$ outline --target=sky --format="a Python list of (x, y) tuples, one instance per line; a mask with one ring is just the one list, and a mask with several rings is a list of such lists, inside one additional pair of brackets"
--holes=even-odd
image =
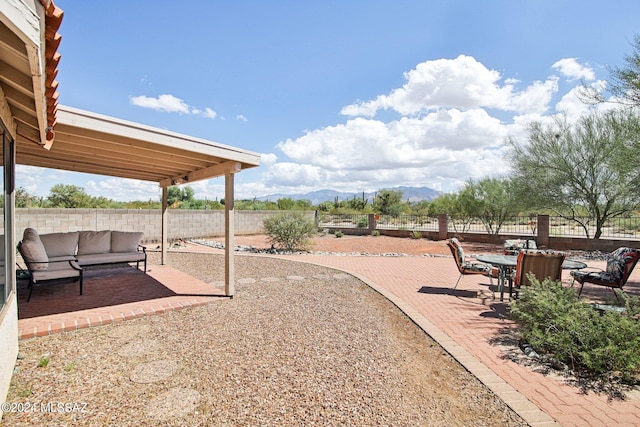
[[(438, 0), (195, 0), (111, 1), (55, 0), (56, 5), (64, 10), (58, 79), (59, 103), (260, 153), (262, 166), (236, 174), (235, 198), (248, 199), (274, 194), (288, 195), (326, 189), (356, 193), (400, 186), (429, 187), (442, 192), (457, 192), (468, 179), (509, 176), (506, 137), (527, 142), (526, 124), (563, 114), (572, 121), (590, 108), (578, 100), (576, 90), (582, 84), (605, 86), (611, 67), (624, 67), (624, 56), (633, 53), (631, 42), (639, 32), (640, 4), (637, 0)], [(29, 167), (17, 166), (17, 186), (44, 198), (55, 183), (78, 185), (90, 194), (120, 201), (159, 199), (161, 192), (157, 183)], [(195, 198), (213, 200), (224, 196), (224, 177), (188, 184), (195, 190)]]

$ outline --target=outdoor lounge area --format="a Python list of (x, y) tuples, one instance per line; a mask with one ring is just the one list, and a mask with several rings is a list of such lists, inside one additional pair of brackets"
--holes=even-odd
[[(30, 291), (26, 280), (18, 284), (18, 312), (19, 338), (24, 339), (108, 324), (205, 304), (217, 299), (225, 299), (223, 285), (213, 286), (166, 265), (156, 265), (150, 267), (147, 274), (133, 266), (86, 267), (84, 276), (85, 286), (83, 295), (79, 295), (77, 283), (69, 280), (63, 280), (58, 283), (35, 286), (32, 299), (26, 302)], [(157, 263), (158, 253), (154, 257)]]
[[(275, 260), (282, 259), (319, 264), (354, 274), (390, 300), (451, 355), (531, 425), (554, 425), (554, 420), (562, 425), (594, 425), (622, 420), (633, 423), (640, 422), (640, 391), (631, 392), (625, 401), (607, 399), (606, 394), (591, 391), (583, 394), (578, 386), (556, 374), (542, 372), (519, 357), (517, 343), (510, 341), (513, 324), (506, 319), (508, 301), (500, 302), (498, 296), (489, 291), (489, 278), (479, 275), (463, 276), (454, 294), (450, 291), (460, 274), (451, 258), (410, 256), (402, 257), (304, 255), (266, 257)], [(24, 289), (19, 288), (20, 331), (22, 338), (108, 324), (167, 313), (184, 308), (210, 304), (235, 304), (231, 299), (211, 295), (216, 290), (222, 295), (222, 283), (205, 283), (170, 266), (160, 266), (151, 260), (148, 277), (131, 267), (122, 271), (96, 270), (88, 273), (85, 295), (80, 298), (74, 285), (62, 290), (79, 305), (74, 307), (71, 302), (57, 312), (46, 311), (56, 297), (62, 305), (61, 289), (35, 295), (30, 303), (24, 303)], [(296, 273), (281, 272), (270, 263), (270, 268), (246, 268), (265, 256), (244, 255), (240, 257), (243, 268), (237, 273), (238, 299), (250, 298), (252, 287), (279, 286), (302, 279), (304, 267), (295, 268)], [(221, 256), (223, 251), (219, 249), (188, 245), (174, 251), (186, 256)], [(583, 292), (585, 298), (602, 301), (612, 292), (603, 287), (586, 285)], [(625, 289), (629, 295), (640, 296), (640, 272), (634, 270)], [(563, 271), (562, 279), (565, 286), (571, 286), (572, 280), (568, 271)], [(327, 278), (319, 276), (313, 279), (319, 286), (325, 286)], [(589, 267), (604, 267), (603, 261), (588, 261)], [(475, 247), (467, 244), (470, 255), (474, 253)], [(92, 281), (96, 286), (94, 293), (89, 292)], [(149, 258), (157, 260), (157, 253), (152, 253)], [(299, 304), (306, 304), (301, 294)], [(333, 286), (341, 287), (338, 280)], [(501, 253), (497, 246), (494, 253)]]

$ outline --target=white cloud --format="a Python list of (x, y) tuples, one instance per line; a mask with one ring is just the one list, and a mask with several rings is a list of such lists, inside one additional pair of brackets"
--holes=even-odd
[(368, 191), (401, 185), (424, 186), (446, 191), (455, 191), (470, 177), (506, 175), (509, 168), (503, 158), (506, 147), (504, 142), (509, 133), (520, 129), (520, 125), (505, 125), (482, 109), (476, 108), (463, 111), (456, 109), (440, 109), (420, 117), (407, 117), (387, 122), (363, 118), (355, 118), (344, 123), (306, 132), (302, 137), (281, 142), (276, 146), (292, 161), (274, 162), (263, 162), (266, 169), (262, 176), (264, 194), (290, 191), (301, 192), (305, 189), (329, 188), (346, 191)]
[(391, 168), (331, 170), (314, 165), (285, 162), (276, 164), (262, 174), (261, 183), (263, 187), (254, 189), (258, 195), (293, 192), (302, 193), (322, 188), (329, 188), (342, 191), (370, 191), (402, 185), (430, 187), (439, 190), (454, 191), (460, 188), (468, 178), (482, 176), (500, 176), (508, 174), (508, 168), (502, 159), (503, 151), (494, 149), (449, 151), (442, 149), (434, 151), (429, 165), (414, 166), (399, 168)]
[(148, 108), (164, 112), (175, 112), (183, 114), (190, 114), (190, 107), (181, 99), (169, 94), (164, 94), (156, 98), (142, 96), (130, 97), (131, 104), (145, 108)]
[(208, 118), (212, 119), (216, 119), (217, 115), (217, 112), (216, 112), (210, 108), (207, 107), (203, 113), (201, 113), (202, 116)]
[(43, 182), (43, 176), (46, 172), (46, 170), (41, 168), (23, 165), (16, 165), (16, 185), (18, 188), (22, 187), (30, 194), (37, 194), (42, 195), (38, 190), (39, 184)]
[(144, 108), (149, 108), (157, 111), (173, 113), (197, 115), (211, 119), (215, 119), (218, 117), (218, 113), (209, 107), (205, 107), (204, 110), (197, 107), (191, 106), (179, 98), (169, 94), (162, 94), (156, 98), (144, 96), (130, 96), (130, 104)]
[(289, 139), (277, 145), (290, 159), (331, 170), (358, 170), (387, 169), (422, 166), (426, 167), (450, 151), (500, 146), (507, 135), (506, 130), (499, 120), (488, 115), (484, 110), (476, 109), (465, 111), (450, 109), (431, 113), (422, 118), (403, 117), (399, 120), (386, 123), (375, 120), (360, 118), (352, 119), (343, 124), (310, 131), (296, 140)]
[[(529, 122), (551, 120), (551, 114), (563, 113), (569, 117), (576, 117), (586, 112), (588, 107), (580, 103), (575, 94), (575, 87), (559, 97), (560, 77), (553, 75), (525, 84), (512, 77), (503, 77), (499, 72), (489, 69), (472, 57), (462, 55), (456, 58), (423, 62), (404, 74), (405, 84), (384, 94), (343, 107), (341, 114), (354, 117), (342, 123), (306, 131), (302, 136), (281, 141), (276, 146), (285, 156), (280, 163), (274, 154), (263, 160), (261, 185), (252, 189), (266, 193), (302, 192), (328, 187), (345, 191), (366, 191), (401, 185), (426, 186), (443, 191), (456, 191), (470, 178), (508, 175), (510, 166), (504, 156), (509, 148), (505, 142), (508, 137), (526, 141)], [(590, 69), (567, 59), (553, 65), (563, 76), (591, 78)], [(373, 117), (382, 110), (392, 110), (400, 116), (392, 120)]]
[(280, 162), (272, 165), (263, 175), (264, 185), (268, 185), (277, 183), (278, 186), (287, 186), (291, 187), (306, 186), (315, 187), (325, 185), (327, 182), (328, 175), (326, 171), (319, 167), (311, 165), (286, 162)]
[(93, 196), (103, 196), (116, 201), (146, 200), (159, 201), (161, 196), (161, 189), (157, 183), (123, 178), (108, 177), (101, 179), (93, 179), (86, 182), (85, 189), (87, 193)]
[(236, 116), (236, 119), (244, 122), (247, 122), (248, 120), (244, 115), (240, 114)]
[(577, 58), (565, 58), (558, 61), (552, 65), (552, 68), (556, 69), (568, 79), (571, 81), (578, 80), (582, 79), (587, 81), (591, 81), (595, 79), (595, 74), (592, 68), (581, 64), (577, 60)]
[(574, 122), (581, 116), (587, 113), (592, 107), (589, 105), (581, 101), (579, 96), (580, 90), (579, 88), (574, 88), (564, 95), (556, 105), (556, 110), (564, 114), (569, 122)]
[(261, 158), (260, 163), (262, 166), (269, 167), (274, 164), (277, 160), (277, 155), (276, 155), (272, 153), (264, 153), (260, 155)]
[(413, 115), (443, 108), (455, 108), (463, 110), (477, 108), (493, 108), (521, 113), (525, 113), (545, 111), (552, 96), (557, 90), (557, 78), (551, 78), (544, 82), (535, 82), (521, 92), (515, 89), (516, 79), (507, 79), (501, 83), (502, 77), (499, 72), (487, 68), (473, 57), (461, 55), (454, 59), (440, 59), (419, 63), (416, 68), (404, 74), (406, 82), (402, 87), (391, 91), (388, 95), (381, 95), (370, 101), (360, 101), (344, 107), (341, 111), (342, 115), (372, 117), (380, 110), (391, 109), (403, 115)]

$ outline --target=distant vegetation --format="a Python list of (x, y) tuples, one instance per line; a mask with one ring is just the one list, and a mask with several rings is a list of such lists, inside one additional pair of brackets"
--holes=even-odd
[[(276, 211), (305, 210), (316, 210), (334, 213), (366, 213), (399, 214), (405, 213), (426, 214), (429, 201), (412, 202), (404, 201), (402, 191), (383, 189), (377, 192), (373, 202), (368, 201), (364, 196), (343, 200), (336, 199), (315, 204), (308, 200), (283, 197), (273, 201), (263, 201), (256, 198), (235, 200), (235, 209), (242, 210), (272, 210)], [(155, 200), (120, 202), (104, 197), (96, 197), (88, 195), (84, 188), (75, 185), (57, 184), (51, 188), (48, 196), (42, 197), (31, 195), (22, 187), (16, 189), (15, 198), (15, 207), (20, 208), (99, 208), (122, 209), (161, 209), (161, 200)], [(194, 190), (189, 186), (180, 187), (174, 186), (168, 189), (168, 204), (170, 209), (196, 209), (223, 210), (225, 202), (223, 198), (214, 200), (196, 199)]]

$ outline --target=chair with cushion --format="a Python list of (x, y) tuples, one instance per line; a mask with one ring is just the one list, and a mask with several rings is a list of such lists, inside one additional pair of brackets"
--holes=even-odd
[(514, 286), (518, 289), (524, 286), (530, 286), (532, 276), (537, 280), (542, 281), (548, 279), (555, 281), (561, 281), (562, 277), (562, 265), (566, 255), (562, 253), (548, 253), (533, 251), (528, 251), (524, 250), (519, 252), (515, 271)]
[(447, 241), (447, 245), (451, 251), (460, 275), (456, 283), (451, 292), (452, 294), (457, 287), (463, 275), (472, 274), (481, 274), (489, 278), (491, 287), (493, 287), (493, 283), (492, 278), (498, 278), (498, 269), (488, 264), (479, 262), (465, 256), (465, 254), (460, 242), (457, 238), (453, 238)]
[(504, 255), (516, 255), (522, 250), (533, 250), (537, 249), (537, 245), (535, 240), (525, 239), (508, 239), (510, 240), (505, 240), (504, 245)]
[(606, 265), (606, 271), (571, 271), (571, 276), (582, 285), (578, 294), (581, 294), (585, 283), (608, 287), (615, 292), (615, 288), (622, 290), (640, 257), (640, 250), (628, 247), (621, 247), (609, 254)]
[(18, 243), (18, 250), (29, 272), (29, 293), (27, 301), (29, 301), (35, 284), (52, 280), (71, 278), (75, 280), (79, 280), (80, 288), (80, 295), (82, 295), (83, 277), (83, 270), (77, 263), (74, 257), (63, 256), (49, 257), (41, 240), (36, 230), (30, 228), (25, 229), (22, 241)]

